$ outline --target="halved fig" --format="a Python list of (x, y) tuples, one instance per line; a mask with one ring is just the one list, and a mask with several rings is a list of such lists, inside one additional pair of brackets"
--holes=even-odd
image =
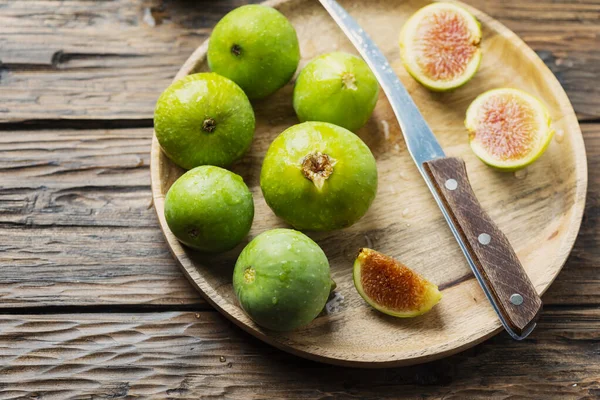
[(551, 127), (551, 121), (548, 110), (541, 101), (531, 95), (520, 90), (508, 88), (501, 88), (488, 91), (477, 97), (470, 105), (466, 114), (465, 125), (468, 131), (471, 149), (485, 163), (496, 168), (509, 171), (520, 169), (530, 164), (540, 157), (548, 146), (554, 133)]
[(481, 40), (481, 30), (479, 22), (468, 11), (461, 7), (450, 3), (435, 3), (419, 9), (406, 23), (403, 27), (400, 36), (400, 52), (405, 67), (410, 74), (420, 83), (431, 90), (438, 91), (444, 91), (451, 90), (463, 85), (473, 77), (478, 70), (481, 59), (481, 51), (479, 47)]
[(414, 317), (426, 313), (440, 300), (442, 295), (437, 286), (428, 281), (417, 273), (395, 259), (368, 248), (361, 248), (354, 264), (353, 276), (356, 289), (366, 302), (376, 309), (386, 314), (398, 317)]

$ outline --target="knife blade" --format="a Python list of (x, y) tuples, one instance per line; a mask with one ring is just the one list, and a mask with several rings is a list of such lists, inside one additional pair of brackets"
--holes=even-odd
[(353, 44), (373, 72), (387, 97), (398, 120), (408, 151), (431, 192), (478, 282), (499, 318), (504, 329), (516, 340), (522, 340), (533, 331), (542, 308), (542, 301), (506, 237), (481, 207), (470, 185), (464, 161), (458, 158), (447, 157), (416, 105), (379, 48), (348, 12), (334, 0), (318, 0)]

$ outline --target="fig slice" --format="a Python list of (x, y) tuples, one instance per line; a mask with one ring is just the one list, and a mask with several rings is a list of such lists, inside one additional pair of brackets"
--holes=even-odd
[(473, 101), (467, 110), (465, 124), (469, 134), (469, 141), (472, 150), (483, 162), (491, 166), (502, 170), (513, 171), (529, 165), (541, 156), (548, 146), (554, 133), (551, 127), (551, 119), (548, 111), (542, 102), (533, 96), (518, 89), (506, 88), (500, 88), (484, 92)]
[(438, 303), (442, 296), (437, 286), (428, 281), (417, 273), (398, 261), (388, 256), (368, 248), (361, 248), (354, 264), (353, 277), (356, 289), (366, 302), (377, 310), (392, 316), (405, 318), (419, 316), (429, 311), (434, 305)]
[(463, 85), (471, 79), (478, 70), (481, 59), (481, 51), (479, 47), (482, 37), (480, 25), (473, 15), (463, 8), (454, 4), (446, 3), (433, 3), (419, 10), (404, 24), (400, 36), (400, 51), (404, 66), (411, 76), (424, 86), (433, 91), (448, 91)]

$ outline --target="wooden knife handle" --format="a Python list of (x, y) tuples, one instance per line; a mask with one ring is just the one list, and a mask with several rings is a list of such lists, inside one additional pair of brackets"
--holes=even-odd
[(435, 188), (454, 224), (467, 250), (496, 304), (498, 310), (510, 328), (519, 336), (531, 329), (542, 309), (542, 302), (506, 237), (485, 212), (478, 201), (469, 182), (464, 161), (458, 158), (447, 157), (432, 160), (424, 163), (424, 168)]

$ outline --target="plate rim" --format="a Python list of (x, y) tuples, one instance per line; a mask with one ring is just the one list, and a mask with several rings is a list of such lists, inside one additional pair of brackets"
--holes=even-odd
[[(252, 321), (243, 313), (241, 318), (233, 315), (202, 289), (175, 251), (183, 252), (182, 246), (170, 231), (164, 218), (164, 198), (160, 176), (160, 159), (161, 149), (153, 129), (150, 164), (152, 197), (155, 211), (158, 218), (160, 227), (170, 252), (188, 280), (207, 302), (234, 324), (255, 337), (283, 351), (311, 360), (340, 366), (366, 368), (381, 368), (414, 365), (443, 358), (458, 353), (474, 346), (488, 339), (502, 331), (499, 320), (496, 327), (483, 332), (473, 339), (456, 346), (433, 353), (407, 358), (384, 360), (353, 360), (338, 358), (306, 351), (282, 342), (247, 323)], [(588, 180), (587, 157), (582, 132), (573, 107), (564, 89), (552, 72), (529, 45), (505, 25), (478, 9), (457, 0), (444, 1), (457, 4), (472, 13), (481, 23), (517, 46), (525, 57), (544, 75), (544, 80), (551, 89), (559, 103), (566, 125), (574, 130), (568, 133), (573, 136), (573, 153), (577, 155), (574, 165), (575, 187), (571, 218), (568, 223), (568, 229), (563, 244), (558, 253), (562, 259), (553, 277), (545, 283), (545, 287), (541, 288), (540, 295), (546, 292), (560, 273), (572, 250), (580, 230), (586, 201)], [(205, 60), (209, 41), (208, 37), (187, 59), (174, 77), (173, 82), (186, 76), (201, 62)], [(259, 4), (277, 8), (289, 3), (302, 2), (310, 0), (268, 0)]]

